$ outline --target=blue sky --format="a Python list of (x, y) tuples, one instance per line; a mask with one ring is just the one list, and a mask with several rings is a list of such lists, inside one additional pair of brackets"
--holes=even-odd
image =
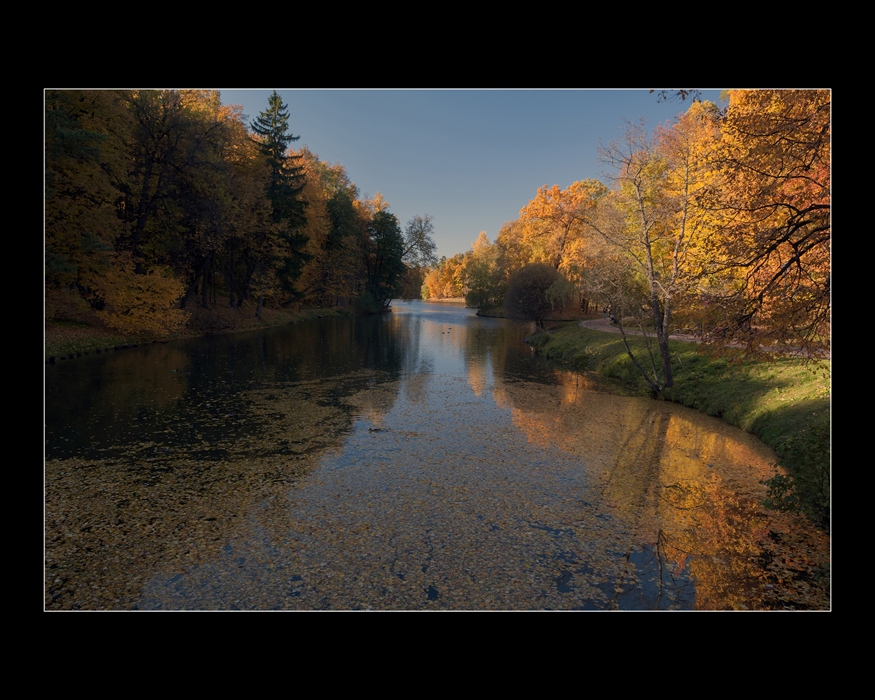
[[(306, 146), (324, 161), (341, 163), (364, 197), (382, 193), (402, 226), (416, 214), (433, 216), (438, 255), (450, 256), (467, 250), (483, 229), (492, 242), (504, 222), (518, 218), (519, 210), (533, 198), (540, 186), (558, 184), (563, 188), (580, 179), (595, 178), (606, 181), (606, 168), (598, 161), (597, 146), (621, 137), (627, 121), (645, 120), (648, 129), (671, 120), (687, 108), (688, 102), (661, 102), (647, 90), (301, 90), (276, 88), (289, 109), (291, 133), (301, 137), (292, 147)], [(250, 122), (265, 108), (272, 89), (221, 89), (223, 104), (241, 104)], [(721, 90), (704, 90), (703, 98), (718, 102)]]

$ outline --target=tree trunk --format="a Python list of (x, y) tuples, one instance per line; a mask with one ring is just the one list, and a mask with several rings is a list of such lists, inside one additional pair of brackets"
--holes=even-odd
[(662, 362), (664, 382), (663, 381), (664, 388), (669, 388), (673, 386), (673, 374), (671, 366), (671, 362), (670, 353), (668, 345), (668, 338), (664, 333), (660, 333), (658, 340)]
[[(651, 302), (652, 306), (654, 327), (660, 352), (663, 377), (662, 388), (669, 388), (673, 386), (673, 377), (667, 331), (657, 295), (654, 291), (651, 295)], [(666, 300), (666, 304), (670, 303)]]
[(202, 281), (202, 285), (201, 304), (202, 308), (208, 308), (209, 304), (209, 289), (212, 278), (212, 265), (213, 257), (211, 253), (204, 262), (201, 273)]

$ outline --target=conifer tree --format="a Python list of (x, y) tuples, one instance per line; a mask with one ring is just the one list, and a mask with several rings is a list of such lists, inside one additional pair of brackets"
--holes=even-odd
[(294, 282), (300, 277), (304, 264), (312, 257), (304, 251), (309, 238), (300, 231), (306, 222), (305, 211), (306, 203), (301, 197), (304, 186), (303, 167), (297, 164), (297, 157), (288, 154), (288, 146), (301, 137), (290, 134), (288, 122), (289, 118), (288, 108), (274, 89), (268, 100), (268, 107), (250, 125), (255, 134), (261, 137), (258, 142), (270, 171), (267, 194), (272, 206), (272, 218), (277, 227), (278, 236), (286, 249), (283, 253), (278, 272), (284, 290), (294, 296), (295, 292)]

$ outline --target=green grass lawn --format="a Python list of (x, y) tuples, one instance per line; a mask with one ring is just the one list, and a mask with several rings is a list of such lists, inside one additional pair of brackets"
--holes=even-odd
[[(728, 350), (721, 355), (708, 354), (700, 345), (670, 340), (675, 385), (663, 393), (664, 398), (721, 418), (754, 434), (776, 452), (779, 462), (791, 474), (770, 479), (768, 506), (780, 509), (800, 510), (824, 527), (829, 526), (831, 364), (829, 360), (805, 361), (799, 358), (756, 359), (746, 358), (741, 351)], [(651, 391), (629, 357), (620, 335), (575, 327), (535, 335), (529, 340), (544, 356), (610, 377), (645, 394)], [(629, 337), (629, 343), (643, 365), (649, 368), (644, 341), (641, 337)]]

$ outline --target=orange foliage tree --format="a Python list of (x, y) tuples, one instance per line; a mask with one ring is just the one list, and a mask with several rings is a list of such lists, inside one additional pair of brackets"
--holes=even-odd
[(573, 183), (563, 191), (558, 185), (540, 187), (535, 198), (520, 211), (523, 241), (532, 249), (532, 262), (545, 262), (557, 269), (567, 269), (583, 256), (584, 238), (586, 230), (585, 219), (587, 212), (593, 209), (597, 201), (608, 191), (600, 181), (590, 179)]
[(750, 345), (795, 346), (815, 355), (829, 347), (831, 222), (830, 215), (830, 152), (831, 96), (829, 90), (732, 90), (722, 127), (722, 139), (715, 159), (723, 178), (717, 202), (728, 219), (721, 230), (720, 255), (715, 266), (721, 273), (720, 283), (708, 291), (711, 301), (724, 315), (728, 339), (742, 339)]

